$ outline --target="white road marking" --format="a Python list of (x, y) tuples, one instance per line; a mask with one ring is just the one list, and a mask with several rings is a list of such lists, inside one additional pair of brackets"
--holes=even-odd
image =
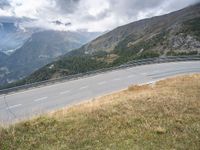
[(22, 104), (18, 104), (16, 105), (10, 106), (6, 108), (7, 110), (10, 109), (16, 108), (22, 106)]
[(49, 97), (43, 97), (41, 98), (35, 99), (34, 101), (36, 102), (44, 100), (48, 98)]
[(17, 95), (27, 93), (38, 89), (36, 88), (32, 88), (34, 89), (27, 89), (26, 91), (22, 91), (11, 93), (6, 94), (6, 97), (14, 96)]
[(113, 79), (113, 81), (117, 81), (122, 80), (120, 78), (117, 78)]
[(87, 86), (82, 86), (84, 87), (80, 87), (80, 90), (87, 89), (89, 87)]
[(102, 85), (107, 83), (105, 82), (104, 80), (103, 82), (99, 82), (98, 85)]
[(62, 95), (66, 94), (70, 92), (69, 90), (65, 91), (59, 93)]

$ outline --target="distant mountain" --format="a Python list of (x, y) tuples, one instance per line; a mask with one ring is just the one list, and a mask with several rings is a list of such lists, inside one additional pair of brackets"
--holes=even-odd
[(7, 55), (2, 52), (0, 52), (0, 63), (1, 65), (4, 61), (5, 63), (5, 60), (9, 57)]
[(153, 57), (179, 55), (198, 55), (200, 52), (200, 3), (197, 4), (172, 13), (142, 20), (131, 23), (117, 28), (99, 37), (78, 49), (70, 52), (56, 61), (47, 65), (23, 80), (17, 83), (18, 84), (28, 83), (45, 80), (68, 75), (73, 74), (89, 71), (97, 69), (120, 65), (129, 61), (137, 59)]
[[(1, 81), (1, 77), (2, 79), (5, 75), (6, 73), (7, 75), (8, 71), (5, 67), (0, 67), (0, 83)], [(2, 52), (0, 52), (0, 65), (5, 62), (8, 57), (7, 55)]]
[(2, 21), (0, 19), (0, 51), (5, 53), (9, 54), (13, 53), (16, 49), (22, 46), (25, 42), (31, 35), (34, 31), (34, 29), (28, 30), (24, 30), (20, 28), (17, 24), (17, 23), (12, 22), (8, 22)]
[(165, 52), (173, 50), (173, 51), (182, 50), (190, 51), (195, 50), (199, 50), (200, 43), (199, 42), (199, 35), (200, 29), (199, 31), (200, 23), (199, 25), (200, 13), (200, 3), (195, 5), (194, 5), (178, 11), (165, 15), (142, 20), (131, 23), (124, 26), (119, 27), (108, 33), (103, 35), (82, 47), (81, 50), (88, 54), (94, 53), (100, 51), (112, 52), (113, 51), (125, 51), (123, 52), (132, 51), (137, 52), (141, 51), (150, 50), (157, 50), (161, 52)]
[(58, 57), (62, 55), (67, 53), (72, 50), (80, 47), (87, 42), (92, 39), (99, 35), (101, 33), (96, 33), (68, 32), (64, 32), (49, 30), (51, 31), (45, 31), (33, 33), (30, 38), (26, 41), (22, 47), (18, 49), (3, 61), (1, 62), (0, 67), (1, 68), (6, 68), (6, 74), (2, 75), (1, 74), (0, 83), (4, 84), (8, 82), (12, 82), (14, 81), (25, 77), (34, 71), (47, 64), (54, 60)]

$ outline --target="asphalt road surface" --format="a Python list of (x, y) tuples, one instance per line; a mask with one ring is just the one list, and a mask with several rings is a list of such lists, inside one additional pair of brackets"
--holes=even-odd
[(6, 95), (0, 95), (0, 124), (8, 124), (40, 114), (82, 102), (90, 99), (126, 88), (131, 85), (138, 84), (149, 83), (172, 76), (181, 74), (196, 73), (200, 73), (200, 61), (192, 61), (188, 62), (178, 62), (147, 65), (135, 67), (112, 71), (104, 73), (75, 80), (55, 84), (42, 87), (19, 92), (13, 93)]

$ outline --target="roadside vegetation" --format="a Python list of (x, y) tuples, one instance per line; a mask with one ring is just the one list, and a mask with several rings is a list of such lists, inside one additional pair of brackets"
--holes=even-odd
[(200, 39), (200, 25), (199, 27), (200, 21), (200, 17), (197, 18), (193, 19), (192, 19), (183, 23), (183, 27), (182, 32), (186, 34), (186, 35), (189, 34), (194, 35), (199, 41)]
[(152, 149), (156, 150), (165, 149), (187, 149), (200, 150), (200, 74), (196, 74), (194, 75), (182, 76), (160, 81), (153, 85), (131, 86), (126, 90), (113, 94), (94, 99), (88, 102), (74, 106), (33, 119), (26, 121), (7, 127), (0, 128), (0, 149), (5, 150), (19, 149), (23, 150), (34, 149), (41, 149), (45, 150), (50, 149), (99, 149), (114, 149), (112, 150), (122, 149), (126, 150), (131, 149)]
[(193, 56), (196, 55), (197, 56), (198, 55), (198, 51), (182, 52), (169, 51), (168, 53), (167, 51), (167, 56), (191, 56), (189, 55)]
[[(0, 86), (0, 90), (1, 89), (9, 88), (37, 82), (58, 78), (70, 75), (74, 75), (80, 73), (84, 73), (90, 71), (94, 71), (100, 69), (112, 67), (119, 66), (126, 63), (130, 61), (149, 58), (157, 58), (161, 56), (189, 56), (194, 55), (199, 56), (199, 53), (197, 49), (185, 51), (177, 50), (169, 47), (168, 41), (170, 36), (169, 35), (169, 31), (163, 29), (162, 31), (154, 35), (150, 38), (146, 39), (141, 37), (141, 40), (137, 40), (135, 36), (131, 34), (124, 39), (119, 42), (115, 47), (113, 51), (109, 52), (101, 51), (95, 52), (91, 54), (85, 54), (83, 49), (79, 49), (75, 50), (63, 57), (59, 60), (45, 66), (24, 79), (6, 85)], [(193, 35), (199, 42), (200, 38), (200, 28), (199, 24), (200, 22), (200, 18), (196, 18), (183, 22), (182, 28), (175, 34), (184, 34), (184, 36)], [(53, 64), (53, 67), (50, 66)]]
[(153, 58), (161, 56), (158, 52), (154, 51), (146, 51), (138, 55), (121, 55), (114, 53), (109, 53), (111, 54), (105, 53), (96, 53), (91, 56), (84, 55), (80, 56), (71, 56), (65, 57), (62, 59), (51, 64), (49, 64), (35, 72), (29, 76), (21, 80), (8, 84), (1, 86), (0, 85), (0, 90), (3, 89), (10, 88), (27, 84), (44, 81), (47, 80), (54, 79), (71, 75), (75, 75), (77, 74), (84, 73), (101, 69), (118, 66), (128, 62), (128, 61), (149, 58)]

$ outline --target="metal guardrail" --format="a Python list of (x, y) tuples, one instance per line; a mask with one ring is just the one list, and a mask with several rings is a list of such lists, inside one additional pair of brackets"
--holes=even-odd
[(20, 86), (18, 86), (11, 88), (0, 90), (0, 95), (18, 91), (36, 87), (44, 86), (47, 85), (61, 82), (66, 81), (74, 80), (76, 79), (85, 77), (98, 74), (101, 73), (107, 72), (109, 71), (121, 69), (131, 67), (143, 65), (152, 64), (163, 63), (170, 62), (187, 61), (200, 61), (200, 56), (177, 56), (179, 57), (173, 56), (169, 56), (171, 57), (166, 57), (152, 58), (136, 60), (128, 62), (127, 63), (116, 67), (106, 68), (102, 69), (79, 74), (71, 75), (65, 77), (54, 79), (38, 82), (33, 83)]

